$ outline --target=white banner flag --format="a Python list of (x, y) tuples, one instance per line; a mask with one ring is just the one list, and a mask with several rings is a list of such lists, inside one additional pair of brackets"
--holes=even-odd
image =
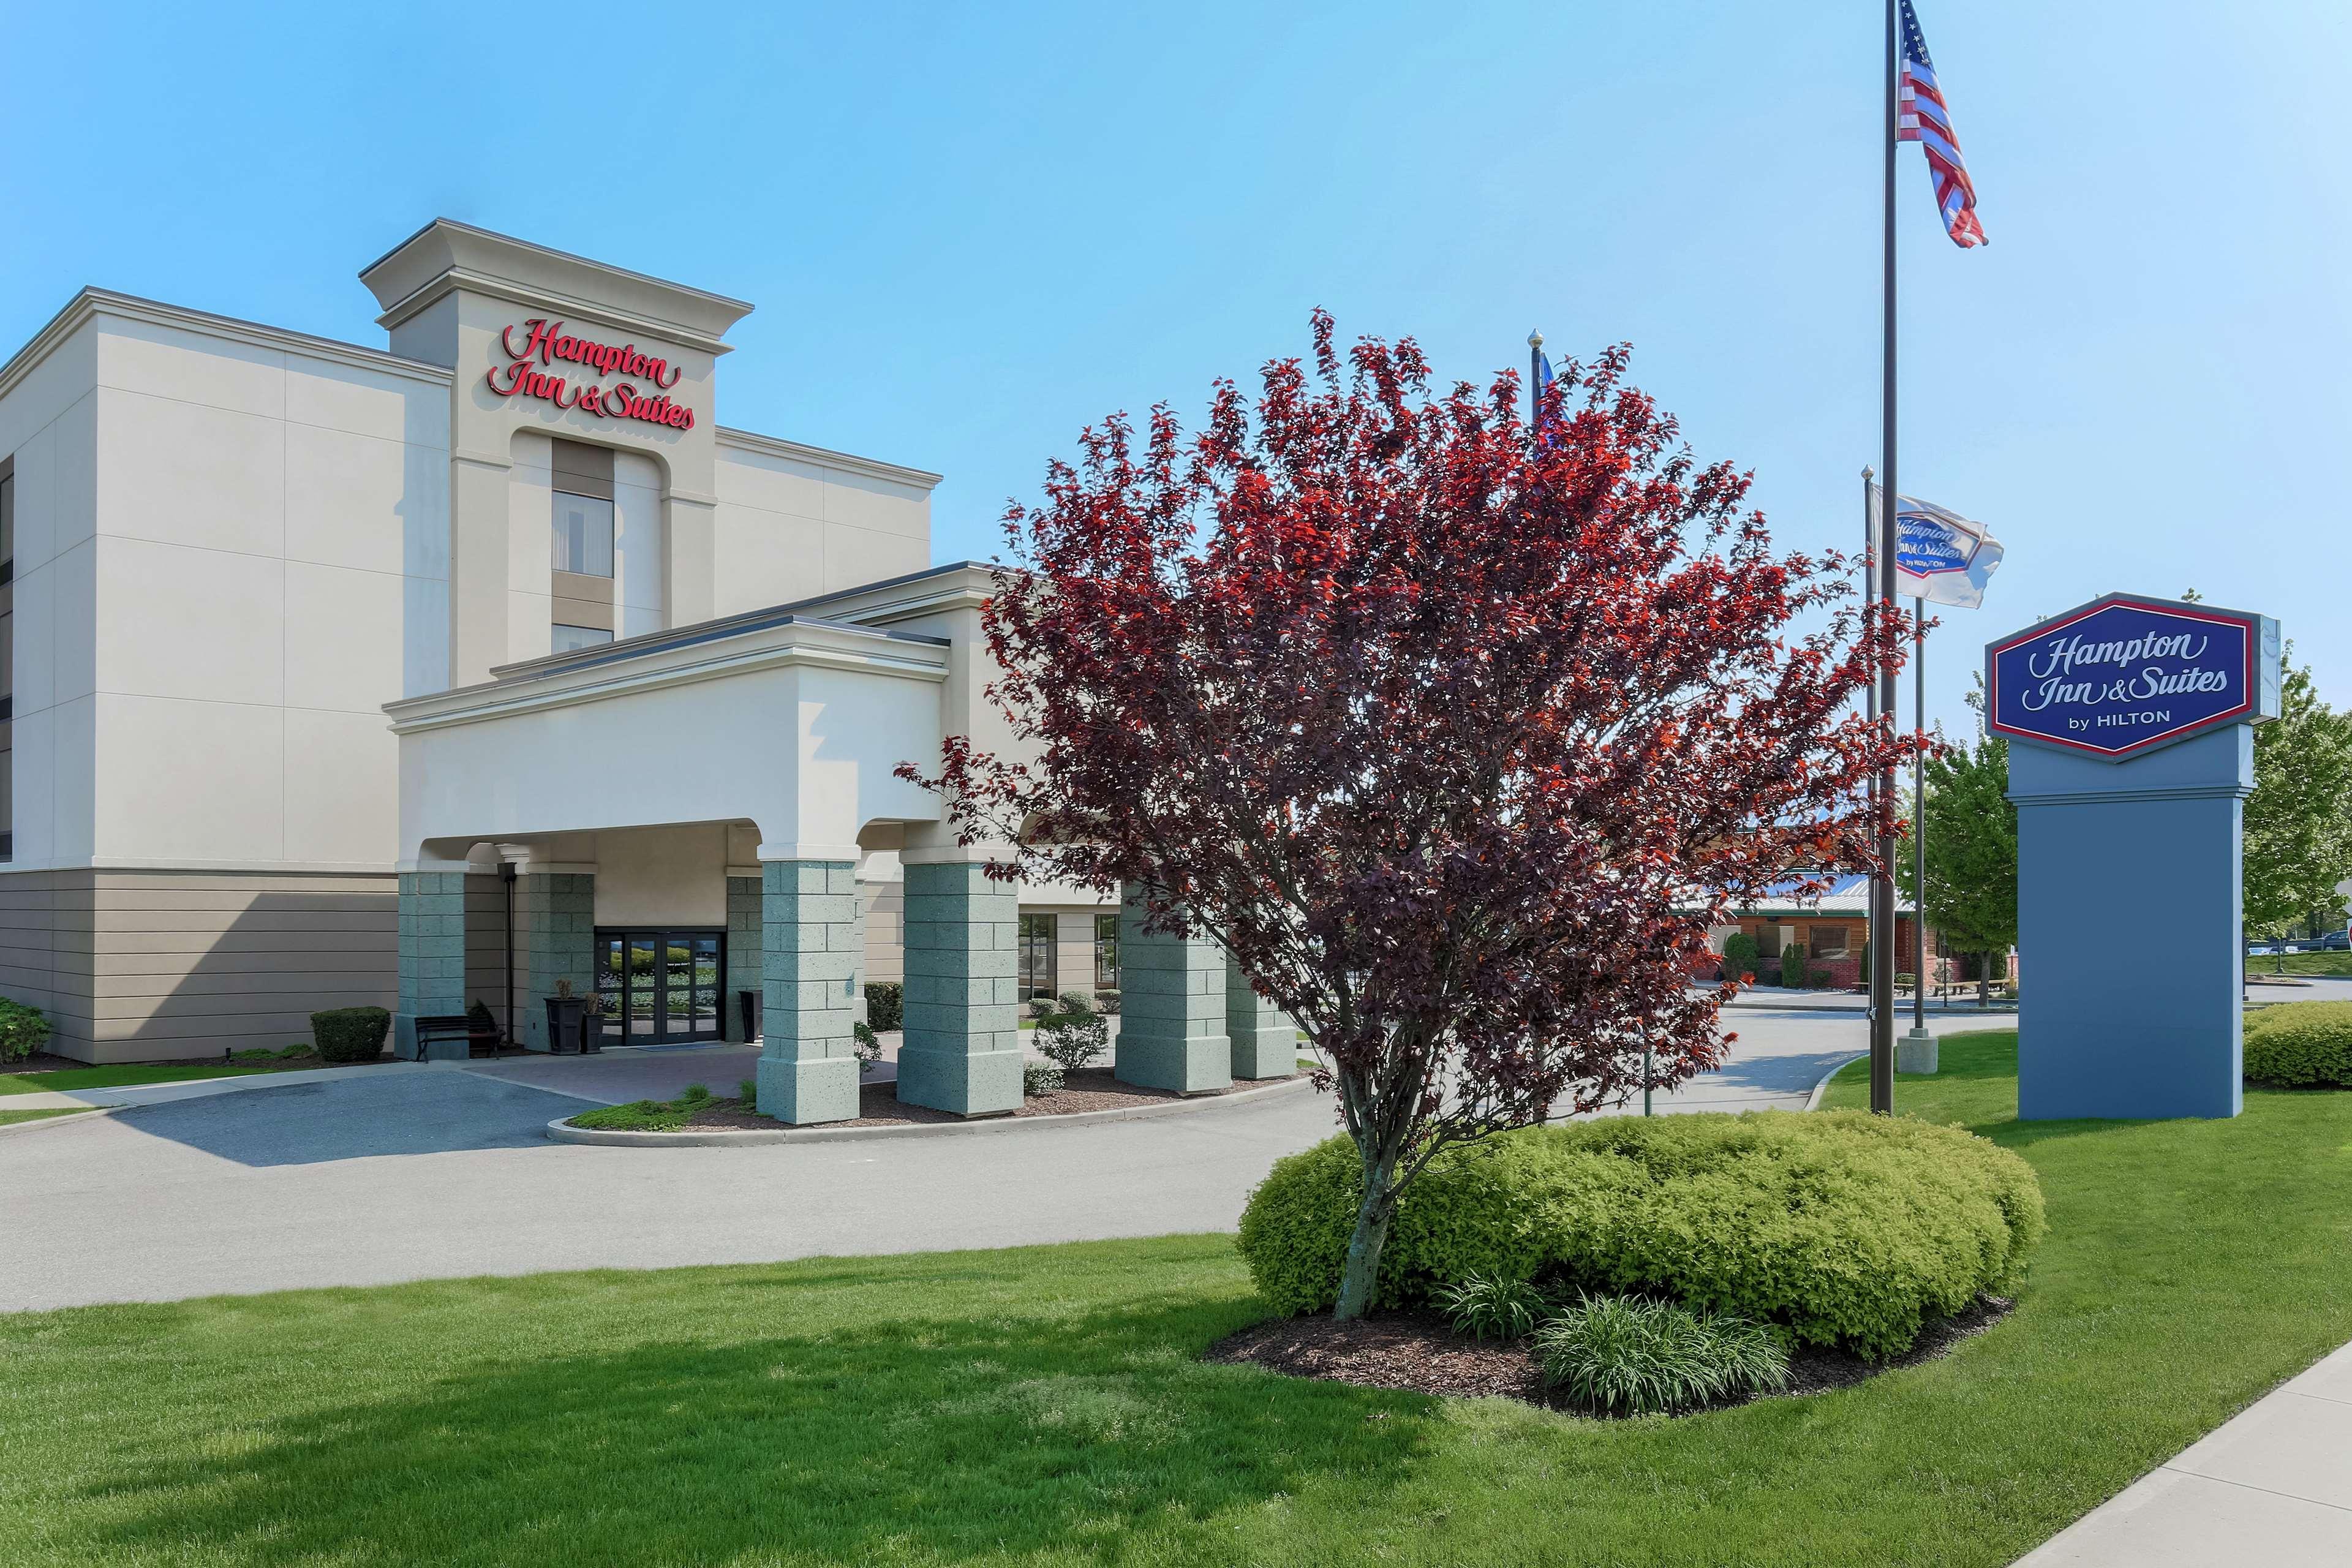
[[(1905, 495), (1900, 498), (1896, 517), (1897, 541), (1896, 573), (1899, 594), (1952, 606), (1979, 608), (1987, 583), (2003, 558), (2004, 547), (1982, 526), (1944, 508)], [(1874, 538), (1883, 489), (1874, 485), (1871, 495)]]

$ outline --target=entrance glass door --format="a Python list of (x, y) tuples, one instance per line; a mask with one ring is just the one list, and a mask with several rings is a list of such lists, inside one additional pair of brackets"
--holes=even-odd
[(652, 1045), (721, 1038), (724, 932), (718, 930), (598, 931), (596, 980), (604, 1039), (607, 1045)]

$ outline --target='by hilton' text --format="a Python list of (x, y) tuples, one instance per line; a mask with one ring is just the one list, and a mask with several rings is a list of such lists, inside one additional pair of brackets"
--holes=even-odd
[[(509, 363), (490, 369), (485, 383), (496, 395), (536, 397), (561, 409), (578, 409), (593, 415), (634, 419), (682, 430), (694, 427), (694, 410), (671, 401), (663, 392), (676, 384), (683, 369), (628, 345), (614, 345), (564, 333), (562, 321), (536, 317), (521, 324), (528, 339), (520, 348), (513, 341), (514, 327), (503, 330), (499, 344)], [(593, 374), (619, 374), (652, 383), (650, 394), (626, 380), (609, 387), (551, 372), (557, 362), (581, 365)]]

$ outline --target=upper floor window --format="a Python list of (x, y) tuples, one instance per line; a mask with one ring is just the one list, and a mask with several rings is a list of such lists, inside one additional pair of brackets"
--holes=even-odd
[(553, 496), (553, 570), (601, 578), (614, 575), (614, 503), (609, 500), (582, 496), (557, 489)]
[(609, 449), (556, 438), (551, 445), (552, 567), (557, 572), (607, 578), (614, 576), (614, 453)]
[(615, 639), (612, 629), (583, 626), (555, 622), (551, 626), (551, 653), (559, 654), (610, 643)]

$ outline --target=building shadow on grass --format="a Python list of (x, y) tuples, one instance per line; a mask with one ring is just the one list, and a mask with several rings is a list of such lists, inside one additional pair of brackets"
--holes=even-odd
[(271, 1563), (325, 1561), (704, 1563), (749, 1557), (855, 1563), (884, 1557), (1124, 1553), (1145, 1535), (1231, 1531), (1214, 1519), (1341, 1475), (1369, 1499), (1398, 1478), (1419, 1445), (1432, 1400), (1200, 1363), (1199, 1348), (1251, 1315), (1248, 1307), (1167, 1304), (1066, 1320), (899, 1321), (852, 1331), (723, 1344), (668, 1343), (453, 1373), (416, 1390), (267, 1422), (205, 1451), (156, 1456), (82, 1500), (118, 1521), (97, 1538), (109, 1552)]

